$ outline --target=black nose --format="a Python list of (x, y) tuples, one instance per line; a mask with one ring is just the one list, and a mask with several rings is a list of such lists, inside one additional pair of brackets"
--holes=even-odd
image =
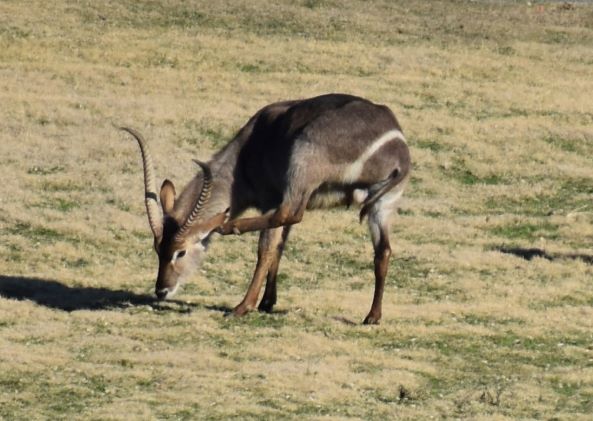
[(162, 288), (164, 289), (157, 290), (155, 291), (156, 297), (157, 295), (158, 300), (164, 300), (169, 292), (170, 291), (166, 288)]

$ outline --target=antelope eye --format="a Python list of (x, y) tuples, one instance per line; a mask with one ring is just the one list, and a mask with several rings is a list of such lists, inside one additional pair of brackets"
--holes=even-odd
[(175, 262), (177, 259), (182, 257), (185, 256), (186, 252), (186, 250), (175, 251), (174, 253), (171, 260), (173, 261), (171, 262)]

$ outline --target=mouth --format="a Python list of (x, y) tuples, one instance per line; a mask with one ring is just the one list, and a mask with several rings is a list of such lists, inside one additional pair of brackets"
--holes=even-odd
[(165, 288), (157, 289), (155, 290), (155, 294), (158, 300), (160, 301), (164, 301), (174, 296), (178, 289), (178, 287), (179, 283), (172, 288)]
[(165, 288), (165, 289), (156, 290), (155, 293), (156, 296), (159, 301), (164, 301), (166, 300), (169, 293), (168, 289)]

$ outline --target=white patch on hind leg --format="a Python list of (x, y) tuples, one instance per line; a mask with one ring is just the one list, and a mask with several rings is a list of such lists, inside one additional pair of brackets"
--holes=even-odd
[(397, 203), (401, 198), (403, 194), (403, 189), (396, 189), (389, 192), (379, 199), (378, 203), (381, 209), (384, 209), (392, 211)]
[(403, 194), (403, 188), (397, 188), (389, 192), (379, 199), (372, 207), (369, 213), (368, 219), (368, 223), (373, 243), (376, 247), (380, 239), (380, 226), (389, 227), (389, 223), (392, 216), (397, 207), (397, 205)]
[(368, 194), (369, 194), (367, 189), (355, 189), (353, 192), (353, 201), (356, 203), (360, 204), (364, 202), (368, 196)]

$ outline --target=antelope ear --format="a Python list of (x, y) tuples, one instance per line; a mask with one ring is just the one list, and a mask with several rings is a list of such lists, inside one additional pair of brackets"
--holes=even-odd
[(174, 205), (176, 192), (175, 193), (175, 188), (173, 184), (170, 180), (166, 179), (163, 183), (161, 187), (160, 194), (160, 199), (164, 214), (170, 214), (173, 209)]
[(224, 223), (228, 216), (227, 210), (215, 215), (209, 219), (199, 224), (193, 226), (190, 232), (190, 236), (196, 240), (201, 241), (208, 237), (214, 230)]

